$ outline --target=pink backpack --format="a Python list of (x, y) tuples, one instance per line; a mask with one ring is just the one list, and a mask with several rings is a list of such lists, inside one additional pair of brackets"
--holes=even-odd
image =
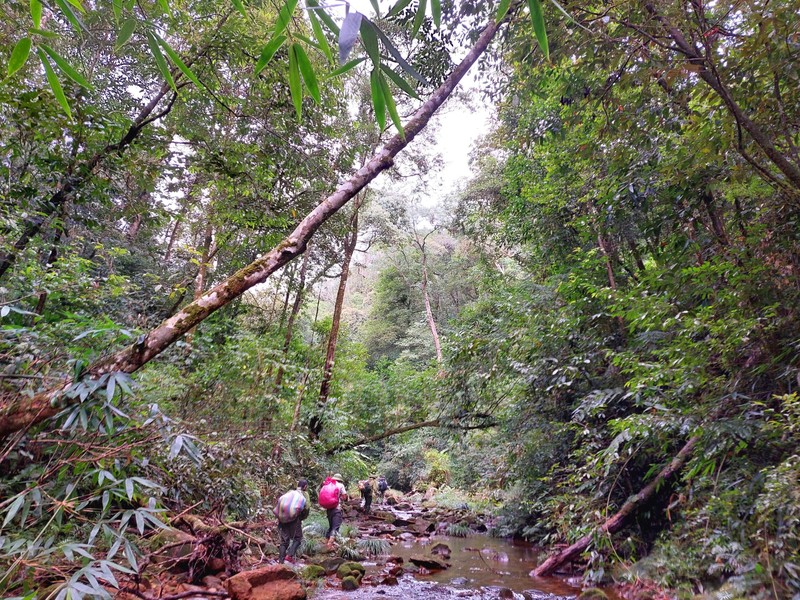
[(339, 502), (340, 491), (338, 482), (328, 476), (319, 492), (319, 503), (322, 508), (329, 509), (336, 508)]

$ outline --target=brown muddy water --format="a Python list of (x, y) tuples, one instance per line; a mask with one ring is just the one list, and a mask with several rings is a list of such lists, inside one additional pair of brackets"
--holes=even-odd
[[(486, 600), (509, 596), (509, 589), (517, 599), (554, 600), (564, 598), (574, 598), (581, 589), (570, 585), (563, 579), (550, 577), (533, 579), (528, 574), (544, 558), (537, 550), (529, 545), (482, 535), (474, 535), (466, 538), (435, 536), (425, 539), (394, 542), (390, 552), (391, 556), (404, 558), (403, 566), (410, 566), (409, 559), (413, 556), (440, 557), (431, 554), (430, 550), (436, 543), (445, 543), (450, 547), (449, 568), (424, 574), (407, 574), (400, 577), (397, 585), (364, 585), (359, 590), (347, 592), (337, 589), (320, 589), (310, 596), (315, 600), (360, 600), (368, 598), (408, 600), (470, 598)], [(367, 570), (367, 578), (381, 580), (386, 570), (383, 560), (362, 562)]]

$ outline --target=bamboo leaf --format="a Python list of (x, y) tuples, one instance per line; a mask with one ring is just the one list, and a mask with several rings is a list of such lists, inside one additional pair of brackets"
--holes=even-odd
[(247, 17), (247, 13), (245, 8), (244, 5), (241, 0), (232, 0), (232, 4), (233, 3), (235, 8), (243, 15), (241, 16)]
[(281, 7), (275, 27), (273, 38), (281, 34), (287, 27), (296, 8), (298, 0), (286, 0), (285, 4)]
[(168, 0), (158, 0), (158, 3), (164, 14), (166, 14), (171, 16), (172, 15), (169, 4)]
[(57, 39), (60, 37), (56, 33), (40, 29), (33, 28), (29, 29), (29, 33), (34, 34), (50, 39)]
[(295, 108), (298, 120), (302, 118), (302, 89), (296, 50), (296, 43), (290, 47), (289, 56), (289, 84), (291, 97)]
[(417, 35), (422, 24), (423, 24), (427, 7), (427, 0), (419, 0), (416, 14), (413, 23), (411, 38), (414, 39)]
[(106, 389), (106, 395), (108, 403), (112, 402), (115, 394), (116, 382), (114, 377), (110, 377)]
[(280, 35), (281, 36), (274, 37), (266, 44), (262, 50), (260, 57), (255, 67), (254, 75), (257, 75), (265, 68), (279, 48), (281, 47), (286, 40), (286, 36)]
[(64, 0), (54, 0), (55, 2), (64, 14), (68, 21), (77, 29), (86, 29), (81, 21), (72, 9), (70, 5)]
[(411, 0), (400, 0), (389, 10), (388, 16), (395, 16), (407, 7), (411, 2)]
[(62, 72), (68, 76), (71, 79), (83, 87), (91, 90), (93, 88), (85, 78), (79, 73), (62, 57), (51, 48), (44, 44), (40, 44), (40, 46), (56, 64)]
[(338, 43), (339, 47), (339, 57), (340, 63), (344, 63), (349, 55), (358, 37), (362, 16), (359, 12), (349, 12), (344, 19), (339, 35)]
[(410, 84), (392, 69), (385, 65), (381, 65), (381, 68), (385, 75), (389, 77), (396, 85), (408, 95), (419, 100), (419, 96)]
[(386, 102), (384, 96), (383, 88), (379, 79), (380, 73), (377, 67), (370, 72), (370, 86), (375, 118), (381, 131), (386, 128)]
[(112, 0), (112, 7), (115, 20), (118, 24), (122, 20), (122, 16), (123, 8), (122, 0)]
[(115, 44), (115, 51), (119, 51), (127, 42), (131, 37), (135, 30), (137, 24), (137, 20), (133, 18), (128, 18), (123, 23), (117, 36), (117, 40)]
[(495, 22), (500, 23), (506, 15), (510, 7), (511, 0), (501, 0), (495, 15)]
[(307, 89), (314, 100), (321, 105), (321, 97), (317, 78), (312, 65), (305, 51), (301, 45), (297, 43), (294, 45), (300, 72)]
[(333, 55), (326, 37), (322, 29), (317, 16), (316, 11), (309, 9), (308, 14), (314, 36), (318, 43), (320, 48), (330, 63), (334, 62)]
[(67, 0), (71, 5), (75, 7), (82, 13), (86, 14), (86, 11), (79, 0)]
[(9, 508), (6, 516), (3, 523), (2, 527), (5, 527), (8, 523), (12, 521), (14, 517), (22, 506), (26, 497), (22, 492), (12, 503)]
[(387, 109), (391, 118), (401, 137), (405, 137), (404, 131), (400, 117), (388, 83), (382, 73), (379, 73), (378, 75), (386, 104)]
[(327, 74), (325, 78), (327, 79), (335, 77), (353, 69), (356, 66), (366, 60), (366, 57), (359, 57), (361, 58), (354, 59)]
[(441, 4), (440, 0), (430, 0), (431, 4), (431, 9), (433, 21), (437, 28), (440, 27), (441, 21)]
[(30, 11), (32, 20), (34, 24), (34, 28), (39, 29), (41, 25), (41, 22), (43, 7), (41, 0), (30, 0)]
[(377, 35), (375, 31), (375, 27), (367, 18), (362, 18), (360, 26), (361, 39), (365, 49), (373, 64), (377, 67), (380, 65), (380, 53)]
[(165, 80), (173, 90), (177, 92), (177, 88), (167, 63), (159, 47), (159, 44), (156, 38), (152, 32), (148, 31), (146, 36), (149, 48), (156, 62), (158, 68)]
[(370, 0), (370, 2), (374, 11), (375, 11), (376, 17), (380, 17), (380, 9), (378, 0)]
[(334, 35), (338, 36), (340, 32), (339, 28), (333, 20), (318, 3), (318, 0), (307, 0), (307, 5), (311, 12), (315, 12), (319, 18)]
[(193, 72), (182, 60), (178, 54), (168, 43), (159, 36), (156, 35), (155, 37), (170, 59), (187, 78), (195, 84), (198, 88), (202, 88), (204, 86)]
[(428, 80), (424, 77), (413, 67), (406, 61), (400, 52), (393, 44), (389, 38), (378, 28), (376, 26), (375, 30), (383, 45), (395, 61), (399, 64), (402, 69), (419, 82), (424, 85), (428, 84)]
[(546, 59), (549, 60), (549, 47), (548, 40), (542, 8), (540, 0), (528, 0), (529, 11), (536, 37), (539, 45), (544, 54)]
[(42, 49), (37, 49), (37, 53), (39, 56), (45, 71), (48, 82), (55, 97), (70, 120), (72, 120), (71, 111), (62, 87), (45, 53)]
[(31, 38), (26, 37), (19, 40), (12, 51), (7, 68), (7, 76), (11, 76), (23, 66), (27, 60), (31, 49)]

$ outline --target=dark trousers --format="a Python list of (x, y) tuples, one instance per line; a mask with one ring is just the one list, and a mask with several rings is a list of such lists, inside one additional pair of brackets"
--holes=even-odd
[(288, 523), (279, 523), (278, 527), (280, 536), (279, 557), (279, 562), (283, 563), (286, 556), (294, 557), (303, 539), (302, 521), (298, 518)]
[(364, 512), (369, 514), (371, 506), (373, 497), (373, 496), (371, 492), (363, 494), (365, 504), (364, 505)]
[(337, 534), (340, 527), (343, 521), (343, 515), (341, 509), (337, 508), (327, 509), (327, 516), (329, 527), (325, 537), (329, 539)]

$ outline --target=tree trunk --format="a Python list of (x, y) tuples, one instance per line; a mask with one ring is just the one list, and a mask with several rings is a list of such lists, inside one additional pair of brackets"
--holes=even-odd
[[(344, 299), (351, 262), (358, 240), (358, 212), (364, 195), (356, 200), (350, 226), (350, 231), (344, 240), (344, 253), (339, 284), (333, 312), (331, 330), (329, 336), (323, 374), (318, 401), (318, 408), (321, 412), (329, 397), (330, 388), (335, 362), (335, 357)], [(312, 439), (317, 439), (323, 428), (323, 421), (320, 415), (316, 415), (310, 421), (309, 428)]]
[(172, 254), (173, 248), (179, 232), (182, 221), (182, 216), (180, 215), (176, 217), (175, 223), (170, 234), (167, 247), (164, 258), (164, 263), (168, 264)]
[[(293, 414), (292, 422), (290, 428), (290, 432), (295, 432), (299, 424), (303, 397), (309, 377), (310, 367), (310, 352), (306, 361), (306, 371), (297, 392)], [(318, 320), (319, 310), (322, 292), (320, 288), (313, 324), (316, 325)], [(309, 346), (313, 347), (313, 332), (312, 335), (312, 342)]]
[(284, 368), (283, 364), (287, 360), (293, 335), (293, 329), (295, 321), (301, 309), (305, 293), (307, 269), (310, 251), (307, 247), (301, 266), (297, 290), (293, 305), (287, 323), (283, 349), (283, 361), (279, 367), (276, 376), (274, 386), (275, 393), (279, 392), (284, 373)]
[(435, 348), (438, 365), (441, 367), (443, 360), (440, 338), (432, 310), (428, 290), (428, 280), (427, 257), (425, 246), (425, 237), (420, 241), (419, 236), (415, 233), (416, 243), (420, 249), (422, 258), (422, 280), (421, 285), (426, 313), (426, 318), (431, 331)]
[[(203, 294), (206, 284), (211, 247), (213, 238), (212, 212), (209, 208), (202, 246), (202, 252), (197, 274), (195, 280), (194, 300), (197, 301)], [(187, 332), (186, 339), (187, 345), (191, 346), (196, 329), (196, 326)]]
[(698, 437), (692, 437), (683, 447), (667, 466), (646, 486), (638, 493), (627, 500), (616, 514), (591, 533), (584, 536), (571, 545), (549, 558), (530, 573), (535, 577), (551, 575), (562, 565), (579, 557), (589, 546), (598, 534), (612, 534), (622, 529), (628, 518), (653, 497), (658, 489), (683, 467), (690, 456), (699, 439)]
[[(404, 128), (404, 135), (396, 135), (364, 165), (329, 196), (319, 203), (280, 244), (247, 266), (241, 269), (150, 331), (130, 346), (115, 354), (99, 360), (89, 367), (86, 374), (91, 378), (98, 378), (106, 373), (115, 372), (133, 373), (165, 350), (189, 330), (254, 286), (264, 281), (274, 272), (305, 251), (307, 243), (322, 224), (335, 214), (382, 172), (391, 167), (395, 157), (426, 127), (431, 117), (450, 96), (459, 82), (486, 49), (500, 26), (492, 19), (481, 33), (472, 49), (444, 82), (419, 108)], [(51, 417), (60, 412), (62, 403), (72, 402), (62, 395), (72, 384), (72, 380), (65, 380), (62, 384), (29, 398), (19, 397), (12, 400), (3, 400), (0, 406), (0, 438)]]

